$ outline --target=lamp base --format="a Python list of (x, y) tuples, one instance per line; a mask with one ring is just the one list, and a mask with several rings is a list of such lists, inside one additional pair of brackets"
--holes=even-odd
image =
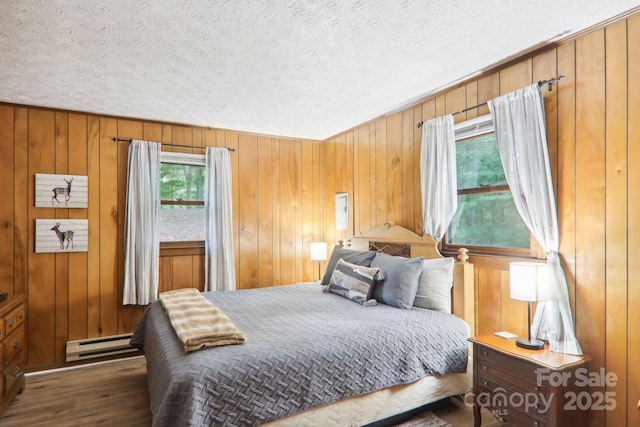
[(537, 349), (543, 349), (544, 347), (544, 342), (540, 340), (534, 338), (530, 339), (524, 338), (520, 338), (516, 339), (516, 345), (523, 348), (539, 350)]

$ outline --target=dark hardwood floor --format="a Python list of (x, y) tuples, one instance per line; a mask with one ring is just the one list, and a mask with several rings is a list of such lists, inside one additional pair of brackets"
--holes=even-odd
[(4, 414), (0, 416), (0, 426), (5, 427), (46, 426), (90, 426), (103, 425), (126, 426), (151, 426), (151, 418), (146, 379), (146, 368), (144, 356), (115, 360), (97, 364), (89, 364), (70, 369), (47, 371), (35, 374), (28, 374), (26, 381), (26, 389), (11, 402)]
[[(145, 360), (143, 356), (138, 356), (95, 364), (89, 364), (69, 369), (57, 370), (28, 374), (25, 391), (14, 399), (0, 418), (0, 426), (5, 427), (48, 426), (87, 426), (112, 425), (120, 427), (131, 426), (151, 426), (151, 418), (147, 385)], [(471, 409), (460, 403), (452, 401), (433, 407), (432, 412), (455, 427), (468, 427), (473, 425), (473, 415)], [(500, 425), (487, 411), (483, 416), (483, 426), (489, 427)]]

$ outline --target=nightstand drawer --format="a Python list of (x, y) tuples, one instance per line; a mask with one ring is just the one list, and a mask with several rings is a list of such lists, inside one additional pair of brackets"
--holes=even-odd
[(537, 379), (536, 366), (527, 362), (493, 350), (485, 347), (480, 347), (477, 357), (479, 369), (483, 372), (487, 371), (496, 372), (501, 372), (507, 375), (511, 378), (521, 378), (523, 381), (535, 383)]
[[(541, 421), (547, 419), (547, 413), (549, 408), (544, 404), (548, 401), (546, 395), (539, 392), (525, 391), (514, 388), (503, 382), (495, 382), (482, 376), (478, 380), (479, 384), (478, 393), (478, 397), (486, 397), (491, 396), (490, 402), (480, 402), (481, 406), (496, 410), (499, 415), (501, 410), (507, 409), (508, 413), (516, 411), (531, 417), (537, 417)], [(507, 415), (505, 418), (510, 419)]]
[(514, 426), (523, 427), (546, 427), (549, 425), (547, 421), (538, 419), (534, 419), (529, 416), (518, 411), (511, 411), (503, 418)]
[(3, 348), (4, 360), (7, 362), (11, 360), (24, 346), (25, 342), (24, 332), (24, 328), (25, 327), (21, 326), (11, 334), (7, 336), (3, 342)]
[[(544, 385), (537, 386), (537, 376), (532, 378), (527, 375), (519, 376), (512, 371), (513, 367), (508, 365), (498, 366), (486, 363), (482, 360), (479, 360), (477, 369), (480, 380), (487, 382), (493, 382), (507, 386), (514, 392), (523, 393), (535, 393), (543, 396), (547, 396), (547, 387)], [(534, 369), (533, 367), (529, 366), (529, 369)]]
[(479, 387), (492, 389), (498, 387), (507, 387), (512, 393), (529, 394), (534, 394), (546, 398), (547, 396), (547, 386), (538, 386), (534, 383), (529, 383), (529, 384), (512, 379), (507, 379), (500, 377), (495, 377), (481, 373), (479, 374)]

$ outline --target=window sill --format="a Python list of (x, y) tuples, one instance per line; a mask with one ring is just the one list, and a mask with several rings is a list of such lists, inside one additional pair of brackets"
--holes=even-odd
[(178, 242), (160, 242), (160, 257), (182, 256), (195, 255), (203, 255), (205, 251), (204, 241), (182, 241)]
[(489, 247), (483, 247), (468, 245), (445, 245), (440, 247), (440, 251), (443, 255), (452, 256), (457, 256), (459, 248), (466, 248), (469, 255), (500, 258), (518, 258), (531, 259), (540, 258), (540, 248), (532, 237), (532, 242), (534, 242), (531, 247), (527, 249), (521, 248)]

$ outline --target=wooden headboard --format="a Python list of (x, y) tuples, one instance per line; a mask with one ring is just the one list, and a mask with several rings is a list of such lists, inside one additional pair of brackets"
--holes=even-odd
[[(355, 236), (351, 239), (351, 248), (357, 250), (377, 250), (393, 254), (399, 251), (398, 255), (408, 255), (400, 253), (405, 250), (409, 251), (408, 256), (413, 257), (422, 256), (427, 259), (439, 258), (443, 257), (438, 250), (436, 241), (427, 235), (421, 236), (403, 227), (388, 223)], [(466, 249), (460, 249), (457, 261), (454, 268), (454, 285), (452, 291), (452, 312), (466, 321), (470, 328), (471, 335), (475, 335), (475, 310), (473, 265), (467, 262), (468, 258)], [(388, 248), (383, 248), (386, 244)]]

